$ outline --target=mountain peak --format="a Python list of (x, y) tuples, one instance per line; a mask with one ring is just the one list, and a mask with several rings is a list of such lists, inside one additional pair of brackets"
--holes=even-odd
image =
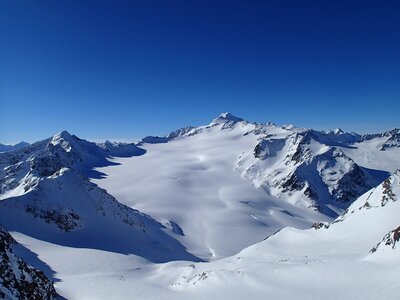
[(53, 139), (58, 139), (69, 140), (72, 136), (68, 131), (64, 130), (58, 133), (53, 136)]
[(10, 145), (2, 144), (0, 142), (0, 152), (6, 152), (11, 151), (25, 147), (30, 145), (29, 143), (22, 141), (14, 145)]
[(14, 145), (15, 148), (19, 148), (24, 147), (30, 145), (30, 144), (24, 141), (22, 141)]
[(344, 131), (342, 129), (338, 128), (337, 128), (333, 130), (333, 133), (337, 135), (344, 134)]
[(225, 113), (221, 113), (218, 117), (213, 120), (212, 124), (217, 124), (229, 122), (240, 122), (245, 120), (243, 118), (237, 117), (232, 114), (228, 112), (223, 112)]
[(62, 145), (60, 146), (66, 150), (64, 151), (70, 152), (72, 148), (71, 145), (72, 142), (73, 144), (73, 136), (68, 132), (64, 130), (65, 131), (60, 132), (56, 134), (51, 138), (50, 143), (51, 144), (54, 146), (58, 145)]

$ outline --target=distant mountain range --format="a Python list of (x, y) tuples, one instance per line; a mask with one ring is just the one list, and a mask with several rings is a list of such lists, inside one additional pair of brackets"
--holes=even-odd
[(22, 141), (21, 142), (14, 145), (9, 145), (1, 144), (0, 142), (0, 152), (5, 152), (14, 150), (25, 147), (29, 145), (29, 143)]

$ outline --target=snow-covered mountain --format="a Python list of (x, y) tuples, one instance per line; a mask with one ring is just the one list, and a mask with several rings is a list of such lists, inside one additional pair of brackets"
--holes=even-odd
[[(250, 294), (256, 298), (293, 298), (298, 291), (306, 298), (312, 298), (310, 284), (329, 270), (333, 270), (330, 282), (356, 260), (353, 272), (371, 272), (371, 264), (383, 265), (387, 252), (393, 260), (398, 257), (395, 250), (399, 234), (396, 216), (399, 191), (397, 170), (400, 166), (399, 130), (395, 129), (384, 133), (363, 135), (335, 130), (326, 132), (300, 128), (291, 125), (279, 126), (272, 123), (256, 124), (224, 112), (207, 125), (179, 129), (163, 137), (147, 136), (138, 145), (108, 142), (94, 144), (63, 131), (50, 138), (16, 150), (0, 153), (0, 220), (19, 243), (38, 255), (38, 259), (22, 254), (28, 263), (40, 269), (42, 260), (50, 269), (49, 274), (58, 279), (55, 284), (57, 291), (66, 298), (129, 298), (133, 290), (138, 298), (170, 299), (205, 298), (216, 299), (228, 294), (235, 300)], [(351, 298), (334, 291), (334, 286), (328, 282), (315, 295), (329, 292), (332, 298)], [(311, 264), (315, 275), (303, 276)], [(280, 275), (275, 277), (265, 270), (276, 270)], [(355, 291), (360, 291), (361, 281), (356, 283)], [(376, 277), (379, 288), (385, 283)], [(337, 286), (345, 288), (346, 282), (339, 282)], [(302, 277), (296, 286), (295, 277)], [(263, 287), (260, 282), (270, 282)], [(291, 266), (299, 272), (291, 272)]]
[[(347, 206), (361, 194), (380, 183), (390, 173), (386, 165), (379, 169), (369, 170), (368, 164), (357, 164), (353, 159), (359, 156), (358, 150), (351, 154), (345, 154), (351, 149), (363, 148), (360, 143), (366, 141), (384, 138), (372, 153), (394, 147), (399, 139), (399, 130), (397, 129), (377, 135), (366, 135), (362, 136), (355, 133), (346, 133), (339, 129), (332, 131), (324, 132), (287, 126), (279, 127), (272, 123), (262, 124), (250, 123), (229, 113), (223, 113), (206, 126), (184, 128), (164, 137), (146, 137), (140, 144), (164, 142), (186, 138), (200, 134), (208, 135), (212, 132), (221, 134), (221, 140), (230, 131), (236, 131), (244, 136), (249, 135), (254, 137), (257, 141), (256, 145), (238, 154), (238, 159), (235, 167), (243, 177), (251, 181), (256, 187), (265, 189), (269, 194), (302, 207), (310, 207), (332, 216)], [(390, 154), (393, 158), (400, 152), (396, 149)]]
[(286, 200), (297, 205), (314, 208), (331, 216), (340, 209), (347, 206), (360, 195), (380, 182), (381, 177), (375, 177), (364, 168), (358, 165), (341, 150), (351, 146), (357, 140), (357, 136), (352, 134), (337, 134), (318, 132), (311, 130), (288, 129), (271, 126), (271, 128), (264, 128), (264, 134), (252, 152), (247, 153), (241, 157), (238, 163), (238, 168), (244, 177), (249, 179), (258, 187), (262, 187), (275, 196)]
[[(95, 144), (78, 138), (64, 131), (51, 138), (16, 151), (0, 154), (0, 162), (2, 169), (0, 212), (0, 220), (9, 230), (16, 231), (57, 244), (79, 247), (86, 247), (140, 255), (152, 261), (162, 261), (178, 259), (200, 260), (185, 251), (184, 247), (164, 232), (164, 226), (150, 217), (120, 203), (103, 189), (90, 182), (87, 176), (101, 178), (101, 173), (91, 171), (91, 166), (111, 164), (106, 158), (110, 155), (123, 156), (142, 155), (145, 151), (132, 144), (114, 144), (107, 142), (103, 144)], [(112, 243), (104, 242), (109, 238), (117, 239)]]
[(41, 178), (47, 177), (52, 175), (64, 168), (69, 168), (88, 176), (95, 176), (95, 174), (89, 174), (93, 166), (103, 166), (111, 163), (106, 159), (111, 155), (124, 156), (144, 154), (144, 150), (139, 148), (133, 144), (113, 144), (109, 142), (98, 144), (92, 143), (69, 134), (67, 131), (63, 131), (50, 138), (10, 152), (0, 153), (0, 197), (4, 199), (10, 196), (21, 195), (29, 191), (36, 186)]
[[(400, 150), (396, 147), (383, 151), (379, 145), (372, 147), (369, 143), (377, 139), (365, 141), (365, 137), (354, 133), (346, 133), (339, 129), (329, 132), (324, 132), (287, 126), (278, 126), (272, 123), (262, 124), (252, 123), (224, 112), (205, 126), (183, 128), (163, 137), (147, 137), (139, 143), (146, 152), (143, 156), (111, 159), (118, 165), (95, 169), (107, 175), (92, 181), (106, 189), (121, 202), (148, 214), (165, 223), (172, 221), (180, 226), (185, 235), (176, 237), (189, 251), (206, 260), (213, 260), (231, 255), (286, 226), (306, 228), (315, 222), (328, 221), (342, 212), (359, 196), (385, 179), (399, 163), (398, 158)], [(382, 152), (385, 156), (384, 163), (374, 167), (372, 157), (379, 157)], [(227, 228), (237, 228), (233, 232)]]

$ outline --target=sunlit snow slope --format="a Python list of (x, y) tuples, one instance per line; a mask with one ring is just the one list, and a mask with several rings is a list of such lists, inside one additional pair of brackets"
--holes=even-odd
[(167, 143), (147, 144), (140, 145), (146, 150), (146, 155), (127, 158), (116, 158), (112, 160), (116, 166), (95, 169), (105, 174), (103, 179), (92, 180), (117, 198), (120, 202), (150, 215), (168, 227), (178, 225), (179, 229), (174, 236), (193, 254), (206, 260), (219, 258), (235, 254), (245, 247), (261, 240), (285, 226), (291, 226), (308, 229), (315, 220), (329, 220), (326, 216), (312, 210), (298, 207), (272, 197), (263, 189), (259, 189), (243, 178), (235, 169), (235, 165), (241, 154), (254, 148), (257, 144), (258, 135), (252, 134), (245, 134), (254, 129), (256, 125), (248, 123), (230, 123), (228, 128), (221, 130), (222, 125), (201, 127), (193, 130), (195, 134), (171, 140)]
[(229, 299), (243, 299), (247, 296), (256, 299), (398, 299), (400, 295), (398, 280), (400, 265), (400, 253), (398, 246), (400, 239), (400, 172), (397, 172), (377, 187), (367, 192), (352, 204), (347, 211), (331, 224), (320, 224), (309, 230), (300, 230), (292, 228), (286, 228), (266, 240), (244, 250), (235, 256), (206, 264), (195, 264), (175, 269), (181, 273), (170, 286), (183, 300), (185, 296), (194, 299), (218, 299), (229, 295)]
[[(284, 227), (309, 228), (314, 222), (328, 220), (337, 216), (364, 192), (377, 185), (393, 171), (400, 147), (389, 147), (384, 151), (380, 149), (384, 143), (395, 135), (366, 137), (337, 130), (330, 132), (321, 132), (289, 126), (280, 127), (271, 123), (265, 124), (251, 123), (227, 113), (223, 113), (206, 126), (184, 128), (164, 137), (146, 137), (140, 145), (146, 151), (146, 155), (112, 159), (113, 165), (95, 169), (104, 175), (92, 181), (104, 188), (124, 204), (148, 214), (169, 228), (168, 232), (181, 242), (191, 253), (206, 260), (213, 260), (232, 255)], [(385, 164), (373, 165), (368, 157), (379, 156), (381, 151), (384, 155)], [(368, 145), (375, 140), (375, 147)]]

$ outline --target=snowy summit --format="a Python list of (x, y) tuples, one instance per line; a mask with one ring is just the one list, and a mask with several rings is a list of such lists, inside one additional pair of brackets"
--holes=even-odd
[(235, 116), (228, 112), (224, 112), (226, 113), (222, 113), (210, 123), (213, 124), (218, 124), (228, 122), (239, 122), (244, 121), (243, 119)]

